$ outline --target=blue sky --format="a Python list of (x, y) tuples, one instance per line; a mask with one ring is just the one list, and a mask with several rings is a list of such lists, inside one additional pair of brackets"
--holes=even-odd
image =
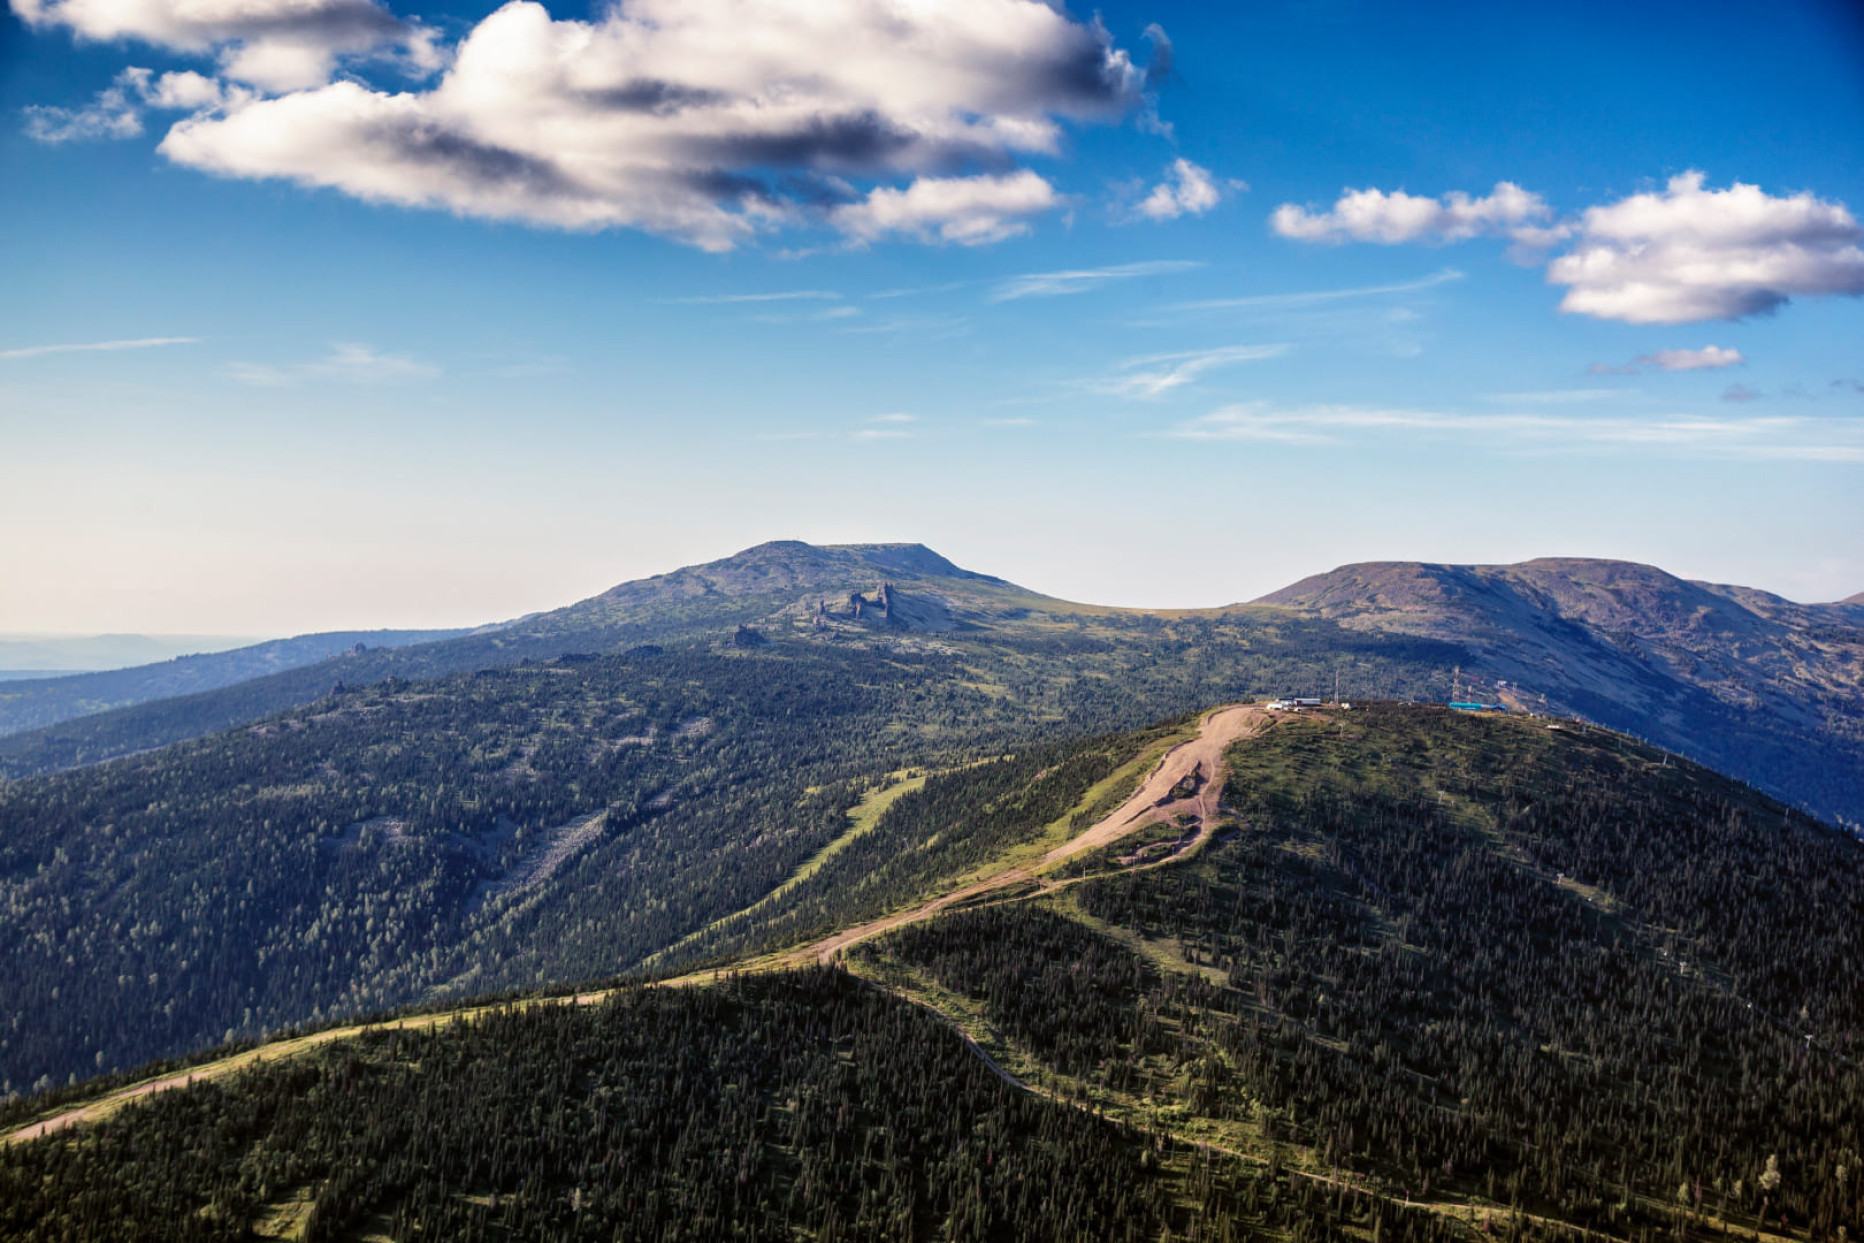
[[(688, 0), (679, 30), (655, 0), (609, 9), (380, 8), (370, 0), (259, 0), (218, 25), (169, 0), (15, 0), (0, 37), (0, 462), (0, 630), (282, 633), (335, 627), (462, 624), (515, 615), (770, 538), (924, 541), (959, 561), (1068, 598), (1170, 607), (1227, 603), (1354, 559), (1509, 561), (1542, 555), (1610, 555), (1814, 601), (1864, 591), (1864, 74), (1864, 25), (1840, 4), (1568, 6), (1162, 5), (1050, 13), (1018, 0), (959, 0), (930, 8), (841, 0), (833, 39), (783, 21), (784, 0)], [(293, 20), (252, 24), (268, 2)]]

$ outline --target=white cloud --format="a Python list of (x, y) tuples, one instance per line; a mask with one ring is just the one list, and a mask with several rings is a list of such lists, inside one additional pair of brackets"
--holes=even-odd
[(1724, 191), (1704, 190), (1704, 174), (1693, 171), (1672, 178), (1663, 191), (1636, 195), (1583, 212), (1575, 247), (1549, 265), (1548, 281), (1569, 287), (1559, 309), (1636, 323), (1676, 323), (1737, 318), (1773, 310), (1795, 296), (1864, 295), (1864, 230), (1844, 207), (1804, 192), (1786, 197), (1769, 196), (1757, 186), (1737, 182)]
[(1207, 350), (1159, 354), (1129, 360), (1120, 366), (1120, 374), (1092, 385), (1097, 390), (1115, 395), (1144, 399), (1154, 399), (1191, 382), (1209, 371), (1243, 362), (1273, 358), (1287, 353), (1290, 347), (1284, 344), (1234, 346)]
[(1684, 349), (1667, 349), (1639, 356), (1626, 364), (1592, 364), (1589, 369), (1592, 374), (1609, 375), (1635, 375), (1647, 370), (1674, 371), (1686, 371), (1716, 369), (1745, 364), (1747, 360), (1738, 350), (1710, 345), (1698, 350)]
[(358, 384), (404, 383), (430, 380), (440, 375), (440, 368), (405, 355), (384, 355), (365, 345), (350, 343), (334, 343), (329, 355), (318, 361), (282, 368), (246, 362), (231, 363), (223, 369), (224, 374), (246, 383), (264, 387), (280, 387), (302, 380), (330, 380)]
[(1799, 296), (1864, 295), (1864, 230), (1842, 204), (1816, 198), (1808, 191), (1780, 198), (1738, 181), (1725, 191), (1704, 189), (1705, 175), (1693, 170), (1670, 179), (1665, 188), (1586, 209), (1576, 220), (1555, 221), (1542, 198), (1505, 181), (1480, 200), (1458, 192), (1436, 199), (1374, 189), (1347, 192), (1330, 210), (1319, 212), (1284, 203), (1270, 218), (1274, 230), (1284, 236), (1308, 242), (1448, 242), (1479, 236), (1507, 236), (1516, 260), (1531, 261), (1550, 247), (1570, 243), (1569, 249), (1548, 262), (1548, 282), (1567, 287), (1560, 310), (1635, 323), (1681, 323), (1764, 314)]
[(903, 424), (917, 421), (916, 416), (908, 413), (898, 412), (893, 412), (876, 416), (870, 421), (875, 423), (892, 424)]
[(1013, 235), (1061, 200), (1047, 181), (1029, 170), (1005, 168), (1020, 156), (1059, 153), (1063, 122), (1114, 119), (1141, 100), (1144, 76), (1098, 25), (1076, 22), (1041, 0), (956, 0), (936, 5), (906, 5), (886, 0), (622, 0), (593, 21), (557, 21), (533, 0), (511, 0), (468, 33), (434, 89), (390, 94), (347, 80), (190, 118), (173, 128), (160, 149), (177, 162), (224, 176), (285, 179), (380, 202), (574, 229), (637, 227), (724, 251), (771, 227), (826, 222), (860, 243), (894, 235), (975, 245)]
[(1681, 371), (1722, 368), (1744, 364), (1745, 360), (1738, 350), (1711, 345), (1700, 349), (1669, 349), (1641, 356), (1637, 361), (1667, 371)]
[(905, 188), (875, 187), (864, 200), (836, 207), (829, 214), (830, 221), (857, 243), (868, 243), (890, 235), (904, 235), (922, 240), (974, 245), (992, 243), (1028, 232), (1026, 217), (1056, 208), (1061, 201), (1051, 185), (1039, 175), (1027, 169), (1008, 174), (945, 178), (920, 177)]
[(1171, 220), (1186, 214), (1203, 214), (1216, 206), (1221, 198), (1221, 191), (1208, 170), (1180, 157), (1168, 166), (1165, 177), (1135, 208), (1136, 215), (1155, 221)]
[(399, 47), (409, 63), (429, 69), (438, 66), (429, 33), (399, 19), (371, 0), (10, 0), (14, 13), (36, 30), (63, 26), (84, 40), (105, 41), (132, 39), (182, 53), (218, 54), (222, 71), (233, 79), (273, 90), (299, 89), (327, 82), (340, 58)]
[(1148, 276), (1178, 273), (1205, 267), (1201, 261), (1146, 261), (1098, 268), (1036, 273), (1012, 278), (997, 286), (988, 297), (991, 302), (999, 302), (1031, 297), (1059, 296), (1083, 293), (1111, 282)]
[(22, 359), (54, 354), (97, 351), (106, 352), (141, 349), (173, 345), (198, 343), (200, 339), (193, 337), (157, 337), (149, 338), (115, 340), (90, 343), (55, 344), (0, 350), (0, 359)]
[(1273, 230), (1284, 237), (1310, 242), (1335, 243), (1354, 241), (1394, 244), (1412, 242), (1454, 242), (1482, 236), (1505, 236), (1527, 245), (1544, 245), (1563, 235), (1559, 226), (1540, 223), (1551, 220), (1551, 210), (1541, 197), (1506, 181), (1498, 183), (1489, 195), (1478, 199), (1459, 191), (1437, 198), (1410, 195), (1401, 190), (1387, 193), (1374, 188), (1345, 191), (1332, 208), (1322, 212), (1284, 203), (1270, 216)]

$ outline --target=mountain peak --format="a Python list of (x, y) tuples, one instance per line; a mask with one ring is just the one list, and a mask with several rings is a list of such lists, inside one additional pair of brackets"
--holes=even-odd
[(877, 567), (894, 573), (933, 577), (969, 579), (999, 582), (1003, 580), (961, 568), (922, 543), (875, 543), (825, 546), (825, 551), (842, 552), (852, 554)]
[(767, 541), (717, 560), (618, 585), (598, 598), (638, 595), (643, 589), (684, 594), (702, 593), (741, 594), (819, 587), (847, 579), (873, 576), (910, 579), (958, 579), (1000, 584), (1002, 580), (965, 570), (921, 543), (889, 543), (821, 545), (792, 539)]

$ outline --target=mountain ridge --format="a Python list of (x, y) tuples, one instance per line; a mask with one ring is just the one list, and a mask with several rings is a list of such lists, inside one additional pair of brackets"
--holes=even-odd
[(1186, 627), (1263, 629), (1292, 612), (1347, 633), (1427, 639), (1456, 645), (1434, 694), (1448, 699), (1458, 688), (1521, 708), (1582, 717), (1645, 736), (1825, 814), (1864, 822), (1864, 603), (1800, 604), (1758, 589), (1688, 580), (1636, 562), (1548, 556), (1506, 566), (1397, 561), (1357, 563), (1314, 575), (1249, 602), (1209, 609), (1153, 610), (1073, 603), (960, 566), (921, 543), (812, 544), (776, 539), (719, 559), (616, 585), (583, 600), (451, 639), (353, 655), (181, 700), (160, 701), (0, 739), (0, 776), (50, 771), (172, 742), (313, 701), (337, 682), (353, 686), (392, 677), (419, 678), (641, 645), (790, 639), (911, 644), (1070, 634), (1098, 644), (1182, 644)]

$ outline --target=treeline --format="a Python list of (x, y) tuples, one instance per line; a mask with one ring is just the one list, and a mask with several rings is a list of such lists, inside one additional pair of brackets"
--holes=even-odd
[(1318, 1238), (1348, 1224), (1393, 1240), (1446, 1241), (1453, 1232), (1434, 1220), (1275, 1178), (1006, 1086), (937, 1018), (832, 971), (733, 980), (712, 988), (628, 991), (602, 1006), (514, 1009), (432, 1031), (389, 1031), (141, 1102), (80, 1133), (0, 1149), (0, 1236), (26, 1243), (241, 1239), (296, 1230), (310, 1242), (358, 1237), (541, 1240), (1099, 1240)]

